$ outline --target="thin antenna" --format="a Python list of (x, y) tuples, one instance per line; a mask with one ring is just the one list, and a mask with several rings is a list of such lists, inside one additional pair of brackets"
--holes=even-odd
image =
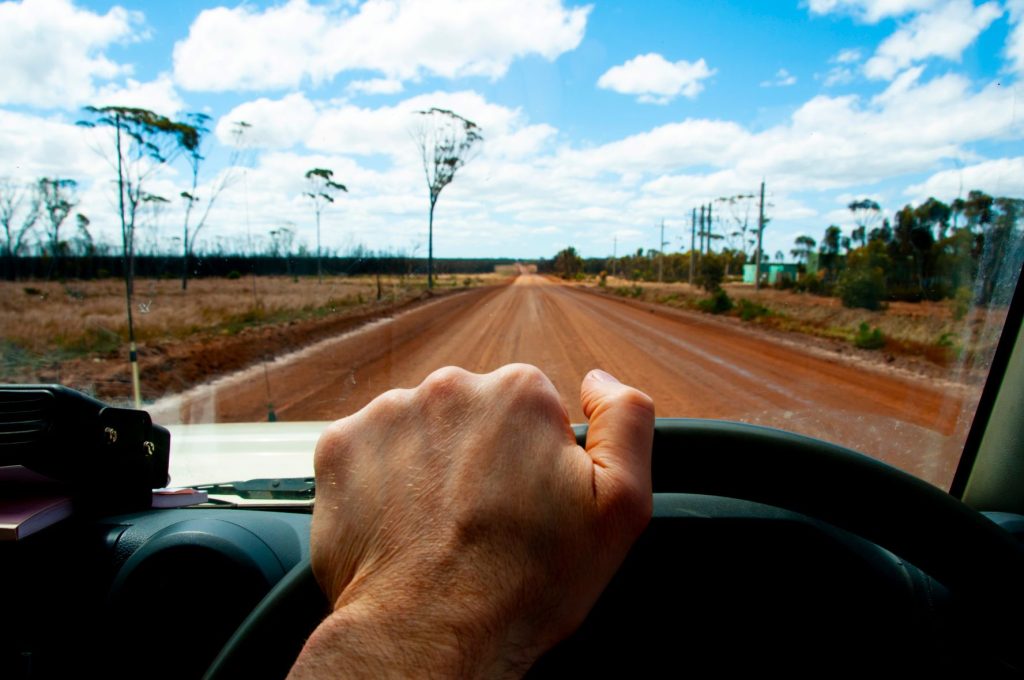
[[(249, 213), (248, 196), (247, 169), (243, 169), (244, 215), (248, 243), (252, 260), (251, 274), (253, 303), (255, 308), (259, 306), (260, 302), (257, 290), (256, 275), (256, 253), (251, 234)], [(268, 414), (268, 422), (277, 422), (277, 417), (272, 402), (267, 360), (265, 352), (262, 356), (262, 363)], [(257, 328), (262, 327), (262, 316), (257, 313)]]

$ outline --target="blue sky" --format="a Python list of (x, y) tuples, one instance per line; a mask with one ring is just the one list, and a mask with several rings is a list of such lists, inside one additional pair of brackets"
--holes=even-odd
[[(476, 3), (406, 1), (245, 3), (122, 3), (31, 0), (0, 4), (0, 178), (26, 183), (42, 175), (70, 176), (80, 182), (80, 207), (102, 239), (115, 240), (109, 169), (84, 132), (73, 125), (84, 104), (131, 104), (176, 117), (193, 110), (211, 114), (215, 129), (199, 195), (208, 197), (228, 169), (230, 122), (243, 119), (254, 124), (246, 144), (252, 162), (221, 195), (200, 238), (200, 248), (239, 242), (264, 243), (270, 230), (288, 226), (307, 247), (314, 244), (312, 208), (303, 197), (305, 169), (330, 166), (351, 191), (325, 212), (324, 243), (332, 248), (366, 247), (425, 253), (427, 190), (409, 132), (414, 110), (442, 105), (478, 122), (484, 128), (485, 146), (441, 195), (436, 216), (435, 251), (439, 256), (548, 256), (570, 243), (590, 257), (657, 246), (656, 224), (665, 219), (673, 249), (688, 231), (690, 210), (705, 201), (755, 192), (762, 177), (767, 182), (772, 222), (765, 234), (767, 251), (787, 251), (800, 233), (818, 238), (830, 222), (851, 227), (846, 202), (870, 195), (889, 212), (932, 195), (947, 201), (974, 187), (1004, 195), (1024, 195), (1024, 158), (1018, 114), (1018, 73), (1024, 69), (1024, 0), (794, 0), (790, 2), (597, 2), (585, 4), (543, 0)], [(173, 249), (184, 206), (175, 203), (147, 221), (140, 239), (148, 248)], [(172, 198), (186, 187), (186, 168), (180, 160), (153, 176), (151, 191)], [(718, 230), (731, 234), (740, 215), (720, 205)]]

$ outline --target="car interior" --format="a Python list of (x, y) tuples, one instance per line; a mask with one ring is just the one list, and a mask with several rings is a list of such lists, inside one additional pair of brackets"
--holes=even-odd
[[(1024, 429), (1019, 415), (1024, 404), (1024, 300), (1019, 282), (953, 486), (949, 493), (878, 461), (824, 441), (752, 425), (708, 420), (658, 419), (654, 442), (654, 518), (581, 628), (538, 661), (530, 677), (687, 672), (702, 674), (775, 671), (795, 676), (880, 671), (994, 677), (1018, 675), (1023, 668), (1020, 613), (1024, 600)], [(76, 481), (73, 516), (19, 540), (0, 542), (0, 572), (5, 589), (0, 648), (0, 678), (52, 678), (91, 673), (101, 677), (283, 677), (327, 606), (308, 568), (311, 480), (256, 480), (235, 490), (256, 502), (166, 509), (141, 508), (138, 495), (108, 493), (116, 483), (152, 488), (154, 470), (166, 469), (159, 441), (140, 468), (112, 458)], [(81, 419), (28, 412), (24, 386), (3, 386), (0, 462), (53, 474), (53, 464), (81, 472), (90, 425)], [(268, 487), (296, 501), (269, 507), (257, 501)], [(8, 474), (2, 483), (5, 495), (26, 488), (24, 479)], [(25, 437), (29, 420), (38, 431), (62, 429), (62, 436)]]

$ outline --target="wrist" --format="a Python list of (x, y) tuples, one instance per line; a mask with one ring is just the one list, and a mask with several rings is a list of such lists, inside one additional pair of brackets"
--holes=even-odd
[(450, 607), (434, 602), (425, 607), (395, 597), (397, 601), (386, 606), (361, 600), (346, 603), (330, 614), (312, 634), (301, 652), (290, 677), (299, 678), (344, 677), (367, 677), (508, 678), (521, 677), (529, 668), (535, 658), (509, 649), (504, 637), (480, 620), (473, 622), (458, 620), (462, 607)]

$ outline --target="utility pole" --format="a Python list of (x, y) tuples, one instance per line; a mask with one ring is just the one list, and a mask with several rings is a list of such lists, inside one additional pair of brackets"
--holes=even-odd
[(612, 277), (616, 276), (617, 262), (617, 236), (613, 236), (613, 250), (612, 273)]
[(755, 260), (755, 291), (759, 291), (761, 278), (761, 264), (762, 242), (763, 231), (765, 223), (764, 220), (764, 201), (765, 183), (762, 179), (760, 190), (757, 249)]
[(712, 204), (710, 201), (707, 207), (707, 228), (706, 251), (708, 253), (710, 253), (710, 248), (712, 233)]
[(659, 284), (663, 282), (664, 249), (667, 244), (664, 238), (664, 219), (662, 219), (660, 226), (659, 262), (659, 278), (658, 276)]
[(691, 233), (690, 253), (689, 272), (689, 284), (692, 286), (694, 282), (695, 266), (695, 244), (696, 222), (696, 208), (692, 208)]
[(700, 238), (699, 245), (699, 251), (703, 256), (704, 248), (705, 226), (705, 206), (702, 204), (700, 207), (700, 219), (699, 224), (700, 228), (699, 233)]

